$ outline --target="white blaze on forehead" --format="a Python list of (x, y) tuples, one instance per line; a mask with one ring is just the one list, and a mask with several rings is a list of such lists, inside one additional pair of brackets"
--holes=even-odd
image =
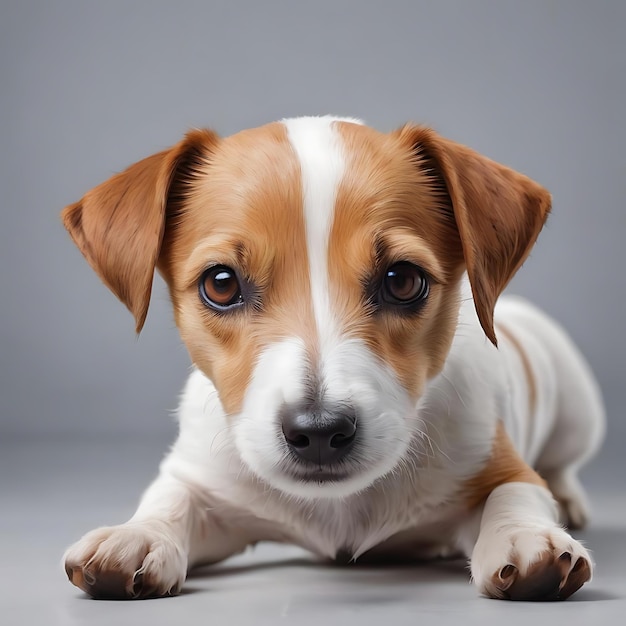
[(345, 170), (345, 162), (341, 137), (334, 123), (340, 121), (360, 123), (357, 119), (327, 117), (306, 117), (283, 120), (288, 132), (288, 138), (300, 162), (307, 247), (314, 314), (321, 347), (327, 346), (335, 335), (335, 322), (329, 296), (329, 285), (327, 259), (329, 235), (333, 221), (337, 191)]

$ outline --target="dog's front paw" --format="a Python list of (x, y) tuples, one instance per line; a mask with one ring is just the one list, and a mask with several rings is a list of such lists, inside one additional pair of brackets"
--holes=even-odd
[(66, 572), (70, 581), (91, 596), (98, 599), (136, 599), (178, 594), (186, 576), (187, 564), (186, 553), (170, 534), (166, 526), (156, 522), (142, 522), (99, 528), (87, 534), (67, 550), (63, 559)]
[(497, 533), (481, 534), (473, 551), (471, 562), (472, 576), (481, 593), (492, 598), (545, 601), (566, 599), (591, 579), (593, 566), (590, 556), (585, 548), (559, 527), (543, 528), (518, 526), (502, 529)]

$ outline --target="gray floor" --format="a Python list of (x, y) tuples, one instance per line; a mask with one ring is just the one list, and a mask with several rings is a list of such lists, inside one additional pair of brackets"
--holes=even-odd
[(622, 623), (626, 608), (626, 502), (620, 476), (607, 483), (602, 472), (590, 472), (588, 477), (595, 515), (591, 528), (580, 535), (593, 550), (598, 572), (594, 580), (566, 603), (550, 604), (498, 602), (477, 597), (462, 562), (445, 562), (409, 567), (335, 567), (317, 563), (300, 549), (278, 546), (261, 546), (222, 565), (192, 573), (180, 597), (136, 602), (92, 601), (68, 583), (59, 563), (64, 547), (95, 526), (122, 522), (132, 513), (139, 494), (154, 473), (164, 449), (163, 442), (62, 441), (35, 442), (5, 442), (0, 449), (0, 623), (8, 625), (78, 625), (173, 624), (182, 620), (205, 624), (350, 624), (418, 624), (425, 618), (436, 617), (436, 624), (545, 624), (549, 618), (569, 625)]

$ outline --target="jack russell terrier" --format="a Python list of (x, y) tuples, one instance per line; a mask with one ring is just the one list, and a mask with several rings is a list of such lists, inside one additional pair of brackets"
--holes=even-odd
[(601, 444), (605, 415), (597, 383), (579, 351), (557, 324), (524, 300), (498, 297), (528, 255), (550, 211), (550, 194), (535, 182), (421, 126), (408, 125), (387, 135), (347, 118), (307, 117), (285, 120), (222, 139), (209, 130), (193, 130), (176, 146), (142, 160), (94, 189), (63, 211), (63, 222), (92, 268), (134, 315), (139, 333), (146, 317), (155, 267), (167, 282), (177, 325), (194, 365), (179, 407), (180, 435), (131, 519), (122, 525), (95, 529), (67, 550), (63, 564), (71, 582), (95, 598), (142, 598), (177, 594), (192, 566), (218, 562), (260, 541), (290, 542), (329, 559), (432, 558), (461, 553), (470, 558), (471, 576), (479, 592), (495, 599), (565, 600), (591, 578), (593, 565), (588, 551), (562, 527), (581, 528), (589, 517), (586, 498), (576, 473)]

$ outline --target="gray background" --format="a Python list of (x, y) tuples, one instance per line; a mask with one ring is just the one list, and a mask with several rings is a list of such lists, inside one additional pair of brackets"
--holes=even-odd
[[(176, 429), (171, 414), (190, 363), (175, 330), (163, 283), (158, 278), (145, 330), (136, 341), (130, 314), (98, 281), (61, 227), (58, 211), (114, 172), (178, 140), (189, 126), (210, 126), (224, 135), (286, 116), (329, 113), (357, 116), (384, 131), (410, 120), (431, 124), (439, 131), (537, 179), (553, 192), (554, 212), (531, 257), (509, 289), (528, 296), (561, 321), (585, 352), (604, 390), (609, 417), (608, 445), (585, 476), (609, 531), (594, 538), (610, 560), (615, 533), (623, 545), (624, 527), (612, 528), (624, 506), (626, 423), (625, 345), (624, 198), (626, 190), (626, 3), (622, 1), (440, 1), (192, 2), (120, 1), (90, 2), (3, 0), (0, 4), (0, 328), (2, 363), (0, 382), (0, 514), (2, 550), (15, 558), (0, 560), (4, 596), (17, 623), (35, 609), (61, 624), (96, 618), (82, 605), (56, 569), (61, 549), (87, 528), (127, 516)], [(43, 590), (44, 604), (24, 603), (24, 577)], [(589, 611), (614, 609), (616, 597), (597, 592), (582, 599), (599, 600)], [(148, 617), (130, 609), (116, 609), (116, 619)], [(211, 602), (195, 593), (173, 602)], [(446, 583), (466, 594), (465, 584), (454, 578)], [(497, 611), (485, 600), (478, 611)], [(33, 573), (31, 558), (42, 563)]]

